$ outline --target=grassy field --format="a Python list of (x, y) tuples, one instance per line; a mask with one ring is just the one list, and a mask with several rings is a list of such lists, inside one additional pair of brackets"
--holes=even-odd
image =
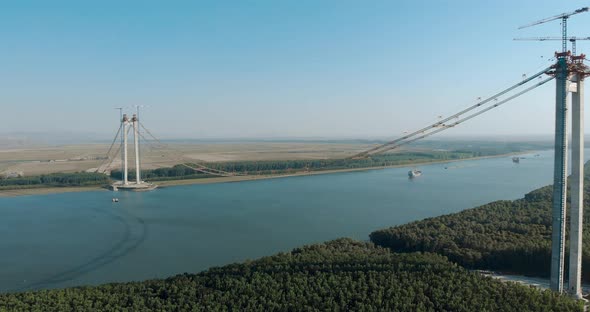
[[(235, 166), (236, 163), (247, 166), (248, 176), (216, 177), (185, 180), (181, 177), (175, 180), (178, 175), (173, 172), (171, 178), (158, 179), (158, 177), (144, 178), (156, 181), (162, 186), (184, 184), (234, 182), (248, 180), (355, 170), (366, 170), (370, 167), (379, 168), (404, 165), (411, 163), (444, 162), (466, 158), (508, 155), (548, 148), (545, 143), (502, 141), (446, 141), (425, 141), (409, 148), (396, 149), (389, 162), (377, 162), (378, 158), (373, 159), (373, 163), (366, 163), (357, 166), (342, 162), (343, 159), (376, 145), (376, 142), (342, 141), (324, 141), (314, 142), (304, 141), (286, 142), (282, 141), (266, 142), (218, 142), (168, 143), (164, 145), (147, 144), (141, 149), (142, 169), (149, 173), (149, 169), (169, 168), (182, 163), (208, 163), (208, 166)], [(86, 144), (40, 147), (0, 148), (0, 175), (16, 172), (24, 175), (23, 181), (39, 180), (44, 181), (48, 179), (48, 174), (59, 173), (63, 174), (88, 171), (93, 172), (99, 167), (108, 171), (120, 169), (121, 163), (116, 145), (107, 159), (108, 144)], [(83, 181), (53, 184), (35, 183), (15, 184), (15, 188), (7, 187), (0, 191), (0, 196), (12, 196), (96, 189), (104, 187), (103, 182), (92, 186), (86, 177)], [(130, 170), (134, 168), (134, 153), (131, 145), (129, 158)], [(308, 165), (313, 170), (303, 169), (299, 166), (302, 161), (311, 161)], [(327, 168), (316, 168), (315, 163), (325, 164)], [(277, 170), (286, 166), (292, 169), (286, 170)], [(424, 157), (433, 154), (442, 157)], [(410, 157), (404, 161), (393, 160)], [(450, 157), (456, 154), (463, 157)], [(225, 170), (234, 171), (230, 168)]]
[[(142, 169), (155, 169), (183, 163), (277, 160), (316, 160), (348, 157), (377, 145), (377, 142), (368, 142), (349, 140), (336, 141), (228, 141), (214, 142), (204, 141), (157, 144), (153, 143), (143, 144), (141, 151)], [(114, 146), (110, 154), (110, 160), (105, 162), (104, 158), (109, 148), (109, 144), (77, 144), (79, 145), (39, 146), (0, 147), (0, 175), (9, 172), (21, 172), (26, 176), (61, 172), (65, 173), (91, 170), (103, 165), (109, 165), (107, 169), (117, 169), (121, 167), (120, 157), (117, 155), (118, 145)], [(397, 148), (395, 152), (419, 151), (462, 150), (478, 152), (483, 155), (495, 155), (550, 148), (553, 146), (545, 142), (536, 142), (500, 140), (496, 141), (453, 140), (427, 141), (417, 142), (408, 147)], [(135, 162), (132, 143), (129, 152), (130, 165)]]
[[(237, 160), (286, 160), (309, 159), (321, 159), (345, 157), (368, 148), (373, 145), (358, 143), (309, 143), (242, 142), (238, 143), (222, 143), (168, 144), (164, 146), (147, 145), (141, 149), (142, 169), (154, 169), (164, 167), (169, 167), (182, 162), (217, 162)], [(86, 145), (72, 145), (49, 147), (37, 147), (0, 150), (0, 172), (22, 172), (26, 176), (60, 172), (77, 172), (89, 170), (98, 167), (105, 162), (100, 158), (105, 156), (109, 146), (105, 144), (88, 144)], [(116, 155), (109, 168), (120, 168), (121, 162)], [(129, 160), (132, 165), (134, 161), (134, 155), (131, 147)], [(114, 155), (114, 149), (110, 156)]]

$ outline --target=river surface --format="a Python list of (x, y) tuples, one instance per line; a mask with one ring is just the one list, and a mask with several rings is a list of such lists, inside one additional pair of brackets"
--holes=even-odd
[[(218, 184), (175, 186), (144, 193), (100, 191), (0, 198), (0, 292), (85, 285), (166, 277), (185, 272), (198, 272), (207, 268), (290, 250), (295, 247), (343, 237), (367, 240), (369, 232), (382, 228), (459, 211), (496, 200), (521, 198), (526, 192), (552, 183), (552, 150), (529, 154), (517, 165), (508, 157), (471, 160), (441, 164), (421, 165), (422, 176), (409, 181), (407, 174), (409, 168), (398, 168)], [(113, 195), (121, 200), (112, 204)]]

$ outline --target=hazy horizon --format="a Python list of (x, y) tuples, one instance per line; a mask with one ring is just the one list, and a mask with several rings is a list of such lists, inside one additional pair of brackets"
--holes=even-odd
[[(104, 144), (112, 142), (115, 132), (108, 135), (96, 133), (78, 133), (62, 131), (63, 132), (56, 131), (47, 133), (35, 132), (26, 132), (0, 133), (0, 147), (12, 146), (16, 147), (21, 146), (55, 145), (72, 144), (76, 145), (87, 144)], [(171, 143), (205, 143), (218, 142), (222, 143), (229, 142), (339, 142), (352, 142), (377, 143), (387, 141), (398, 137), (377, 136), (371, 137), (353, 137), (337, 136), (282, 137), (280, 136), (270, 137), (171, 137), (160, 137), (160, 141)], [(449, 135), (433, 136), (423, 140), (426, 141), (459, 141), (526, 142), (553, 141), (553, 134), (525, 135), (471, 135), (467, 134), (463, 135)], [(156, 141), (149, 138), (150, 144)]]

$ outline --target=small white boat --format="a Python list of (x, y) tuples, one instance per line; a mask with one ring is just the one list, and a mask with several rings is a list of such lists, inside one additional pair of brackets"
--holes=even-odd
[(119, 199), (117, 198), (112, 198), (112, 202), (119, 202)]
[(413, 178), (421, 176), (422, 172), (422, 171), (415, 169), (411, 170), (408, 173), (409, 178)]

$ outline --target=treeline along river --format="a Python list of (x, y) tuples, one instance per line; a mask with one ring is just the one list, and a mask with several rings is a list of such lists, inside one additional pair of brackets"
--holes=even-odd
[[(407, 176), (408, 168), (399, 168), (219, 184), (176, 186), (145, 193), (110, 192), (102, 191), (0, 198), (0, 292), (125, 281), (164, 277), (183, 272), (195, 272), (211, 267), (285, 251), (302, 245), (343, 237), (367, 240), (369, 233), (377, 229), (458, 211), (501, 199), (516, 199), (533, 189), (552, 183), (552, 151), (529, 154), (517, 165), (508, 157), (472, 160), (419, 166), (424, 175), (410, 181)], [(117, 203), (110, 202), (113, 195), (121, 200)]]

